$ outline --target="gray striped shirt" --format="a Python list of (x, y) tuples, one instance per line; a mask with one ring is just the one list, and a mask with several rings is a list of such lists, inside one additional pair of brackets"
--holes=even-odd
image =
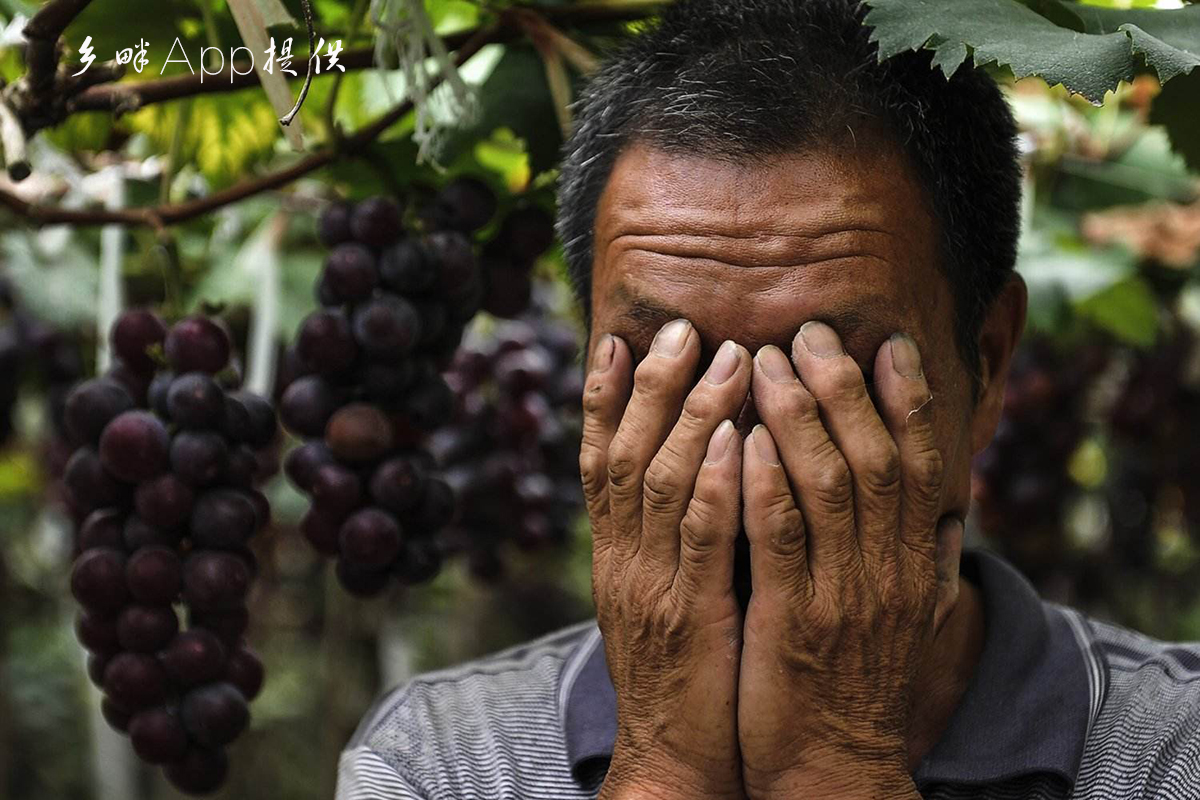
[[(981, 589), (986, 623), (984, 647), (976, 671), (944, 734), (913, 775), (926, 798), (1200, 798), (1200, 645), (1163, 643), (1040, 600), (1029, 583), (1001, 559), (982, 551), (964, 554), (962, 573)], [(340, 758), (338, 800), (441, 800), (449, 798), (578, 800), (597, 796), (616, 732), (615, 702), (597, 627), (589, 622), (457, 668), (421, 676), (381, 698), (367, 715)]]

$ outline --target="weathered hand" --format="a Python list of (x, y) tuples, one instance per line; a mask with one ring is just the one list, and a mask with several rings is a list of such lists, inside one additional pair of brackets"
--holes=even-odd
[[(878, 410), (868, 394), (861, 371), (830, 327), (815, 321), (805, 326), (792, 344), (794, 367), (778, 348), (764, 347), (755, 358), (752, 393), (762, 424), (745, 440), (743, 469), (744, 525), (750, 542), (753, 594), (746, 616), (738, 698), (738, 728), (746, 790), (751, 797), (916, 797), (907, 764), (911, 698), (918, 664), (956, 599), (961, 521), (939, 518), (943, 464), (931, 430), (932, 399), (913, 339), (897, 334), (880, 348), (874, 364)], [(938, 563), (953, 564), (954, 577), (939, 583)]]
[(734, 542), (740, 526), (741, 441), (729, 419), (739, 412), (749, 392), (753, 362), (745, 349), (728, 341), (719, 351), (703, 380), (691, 387), (700, 355), (699, 336), (686, 320), (664, 325), (649, 353), (631, 377), (632, 357), (624, 341), (607, 336), (597, 344), (584, 394), (584, 432), (580, 464), (594, 539), (593, 592), (617, 702), (618, 734), (601, 798), (723, 798), (743, 796), (736, 719), (737, 678), (743, 619), (733, 591)]

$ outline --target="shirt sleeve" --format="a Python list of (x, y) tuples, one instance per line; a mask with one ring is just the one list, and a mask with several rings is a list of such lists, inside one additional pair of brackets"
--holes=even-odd
[(432, 800), (428, 796), (420, 792), (405, 779), (396, 769), (386, 762), (372, 748), (359, 746), (345, 751), (340, 755), (336, 791), (336, 800)]

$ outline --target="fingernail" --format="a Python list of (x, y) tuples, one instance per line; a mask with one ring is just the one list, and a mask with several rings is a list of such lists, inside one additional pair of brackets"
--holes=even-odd
[(734, 427), (732, 422), (726, 418), (718, 427), (711, 438), (705, 458), (705, 464), (716, 464), (723, 460), (732, 449)]
[(912, 378), (918, 378), (922, 376), (921, 360), (918, 349), (914, 341), (908, 335), (901, 333), (895, 333), (890, 339), (893, 366), (896, 372), (905, 377)]
[(766, 345), (758, 351), (757, 360), (761, 369), (768, 379), (777, 383), (791, 382), (797, 379), (789, 360), (779, 348), (773, 345)]
[(800, 336), (807, 350), (814, 356), (825, 358), (844, 355), (844, 350), (840, 339), (834, 330), (824, 323), (817, 321), (809, 321), (800, 330)]
[(780, 466), (777, 449), (770, 434), (764, 426), (760, 424), (754, 428), (752, 434), (756, 451), (760, 459), (771, 466)]
[(680, 354), (686, 342), (691, 326), (687, 320), (680, 319), (672, 322), (663, 327), (656, 336), (652, 348), (653, 352), (660, 356), (673, 357)]
[(614, 337), (610, 334), (605, 334), (600, 341), (597, 346), (596, 358), (594, 366), (594, 371), (600, 373), (607, 371), (611, 365), (613, 360), (615, 345)]
[(739, 362), (737, 346), (734, 342), (726, 340), (719, 349), (705, 376), (705, 381), (712, 385), (721, 385), (730, 379), (737, 369)]

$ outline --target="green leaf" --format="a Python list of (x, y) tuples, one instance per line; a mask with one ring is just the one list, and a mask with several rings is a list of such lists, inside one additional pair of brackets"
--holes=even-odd
[[(934, 63), (949, 76), (970, 56), (976, 66), (991, 64), (1009, 68), (1017, 79), (1037, 75), (1052, 85), (1059, 84), (1097, 104), (1121, 81), (1131, 79), (1142, 57), (1165, 81), (1191, 71), (1200, 61), (1200, 6), (1174, 10), (1103, 9), (1053, 0), (865, 0), (871, 7), (865, 23), (873, 27), (872, 40), (878, 42), (880, 60), (908, 50), (932, 49)], [(1074, 19), (1082, 20), (1085, 32), (1072, 30)]]
[(1150, 123), (1164, 126), (1173, 149), (1182, 156), (1191, 170), (1200, 171), (1200, 70), (1196, 70), (1163, 86), (1161, 93), (1154, 100), (1151, 108)]
[(1078, 313), (1122, 340), (1134, 345), (1146, 347), (1153, 345), (1157, 337), (1158, 327), (1158, 303), (1152, 290), (1143, 278), (1136, 276), (1115, 284), (1075, 305)]

